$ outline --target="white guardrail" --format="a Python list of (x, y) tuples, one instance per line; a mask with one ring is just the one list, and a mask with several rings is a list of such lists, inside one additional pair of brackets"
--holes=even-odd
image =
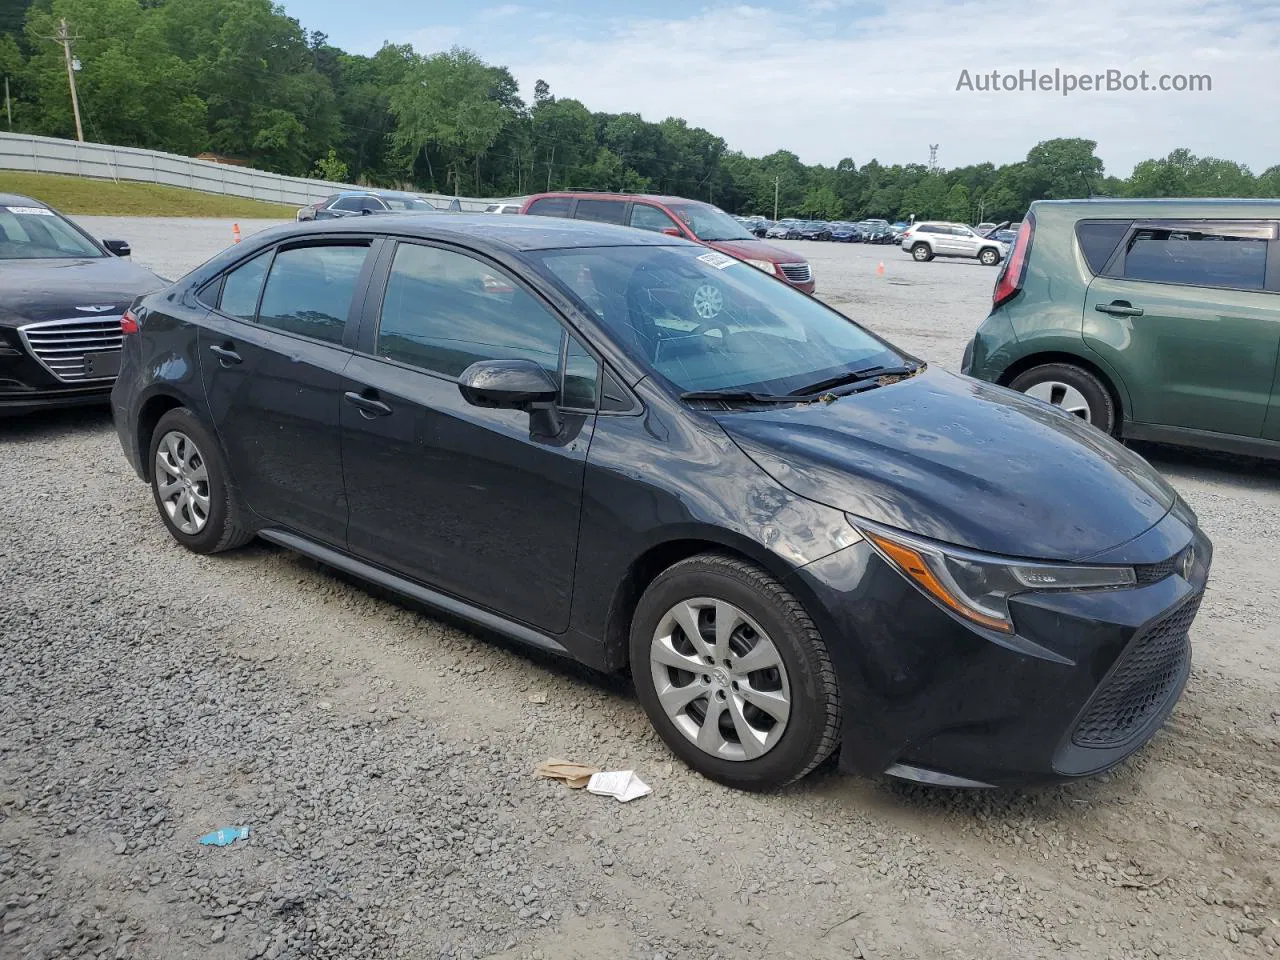
[[(213, 193), (299, 206), (314, 202), (341, 190), (363, 188), (357, 185), (294, 177), (155, 151), (37, 136), (0, 132), (0, 169), (68, 175), (116, 181), (131, 181), (161, 184)], [(488, 204), (501, 201), (496, 199), (456, 198), (444, 195), (419, 193), (442, 207), (457, 199), (463, 211), (483, 211)]]

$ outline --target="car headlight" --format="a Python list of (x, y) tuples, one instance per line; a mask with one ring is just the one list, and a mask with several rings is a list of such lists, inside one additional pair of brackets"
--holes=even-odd
[(1133, 567), (1037, 563), (990, 556), (869, 525), (851, 516), (850, 522), (864, 534), (877, 553), (938, 604), (969, 621), (990, 630), (1010, 634), (1014, 632), (1008, 600), (1018, 593), (1067, 590), (1091, 590), (1129, 587), (1137, 583)]
[(771, 275), (776, 275), (777, 271), (775, 264), (773, 262), (765, 260), (749, 260), (744, 261), (747, 263)]

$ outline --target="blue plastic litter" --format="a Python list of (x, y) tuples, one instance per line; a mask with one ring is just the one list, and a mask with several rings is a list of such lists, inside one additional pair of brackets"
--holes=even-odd
[(199, 843), (203, 845), (222, 846), (228, 846), (238, 840), (247, 839), (250, 834), (250, 829), (247, 825), (240, 827), (227, 827), (219, 829), (200, 838)]

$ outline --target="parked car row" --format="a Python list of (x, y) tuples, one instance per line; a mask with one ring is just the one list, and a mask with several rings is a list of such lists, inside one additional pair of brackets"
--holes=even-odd
[(766, 237), (773, 239), (797, 239), (859, 243), (888, 244), (893, 243), (901, 228), (905, 228), (907, 224), (891, 224), (882, 220), (867, 220), (856, 223), (840, 221), (813, 221), (787, 218), (780, 220), (766, 231)]

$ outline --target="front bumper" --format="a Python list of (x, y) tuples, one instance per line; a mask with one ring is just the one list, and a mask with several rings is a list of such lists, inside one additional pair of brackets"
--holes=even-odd
[(42, 410), (94, 405), (104, 405), (108, 402), (112, 381), (94, 381), (88, 384), (66, 384), (55, 378), (21, 346), (14, 332), (6, 330), (0, 334), (0, 417), (25, 415)]
[(1185, 577), (1177, 571), (1127, 590), (1024, 594), (1010, 601), (1017, 633), (1012, 638), (975, 628), (939, 608), (863, 542), (799, 569), (792, 577), (828, 642), (845, 706), (840, 768), (863, 776), (889, 772), (934, 782), (1008, 786), (1094, 775), (1118, 763), (1142, 747), (1162, 725), (1179, 698), (1189, 673), (1190, 650), (1186, 635), (1207, 581), (1212, 547), (1203, 535), (1172, 514), (1133, 544), (1133, 556), (1108, 556), (1104, 562), (1150, 564), (1156, 576), (1161, 564), (1194, 542), (1197, 559)]

